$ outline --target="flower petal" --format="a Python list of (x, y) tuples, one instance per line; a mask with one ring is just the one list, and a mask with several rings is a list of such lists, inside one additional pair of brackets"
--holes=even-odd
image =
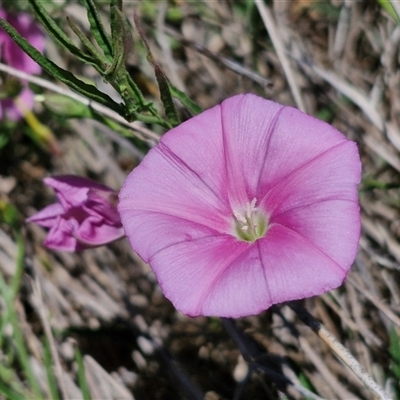
[(209, 316), (217, 316), (237, 318), (238, 317), (257, 314), (267, 309), (274, 303), (271, 296), (268, 283), (268, 272), (263, 265), (259, 247), (257, 243), (253, 243), (248, 249), (240, 254), (228, 265), (221, 272), (210, 287), (203, 301), (199, 314)]
[(59, 217), (50, 230), (44, 242), (45, 246), (51, 249), (63, 251), (76, 251), (79, 249), (79, 245), (76, 239), (72, 236), (75, 226), (72, 220), (67, 220)]
[[(229, 220), (232, 213), (228, 207), (204, 182), (198, 175), (161, 143), (147, 154), (139, 166), (135, 168), (127, 178), (120, 192), (118, 208), (121, 215), (133, 208), (175, 216), (204, 225), (220, 232), (227, 232), (230, 228)], [(123, 224), (127, 226), (131, 222), (122, 217)]]
[(112, 192), (112, 190), (106, 186), (91, 180), (80, 176), (70, 175), (62, 175), (45, 178), (44, 183), (55, 190), (60, 201), (66, 210), (70, 207), (79, 207), (87, 198), (89, 189), (96, 189), (100, 191)]
[[(203, 238), (189, 242), (183, 242), (166, 248), (155, 254), (149, 261), (158, 279), (164, 293), (172, 302), (177, 309), (183, 313), (191, 316), (202, 315), (212, 315), (213, 309), (204, 309), (204, 300), (208, 296), (208, 291), (218, 284), (219, 277), (228, 266), (241, 254), (248, 249), (249, 244), (237, 240), (227, 235)], [(230, 291), (226, 297), (222, 296), (220, 307), (226, 311), (215, 315), (229, 316), (234, 314), (237, 303), (231, 304), (227, 301), (233, 296)]]
[(261, 203), (263, 208), (271, 217), (272, 222), (275, 216), (293, 208), (299, 207), (327, 200), (346, 200), (357, 202), (358, 197), (357, 186), (360, 180), (361, 169), (361, 165), (355, 143), (349, 141), (345, 141), (328, 150), (288, 175), (267, 193)]
[(335, 288), (341, 285), (351, 265), (341, 266), (319, 249), (309, 240), (289, 228), (277, 224), (271, 226), (266, 237), (259, 240), (261, 260), (264, 268), (266, 280), (271, 301), (274, 304), (318, 295)]
[(256, 197), (260, 197), (273, 187), (281, 180), (297, 169), (315, 158), (329, 149), (343, 142), (348, 142), (346, 138), (338, 131), (328, 124), (291, 107), (284, 107), (280, 113), (279, 117), (276, 122), (270, 139), (267, 152), (265, 156), (267, 161), (264, 165), (260, 174), (259, 191)]
[(333, 200), (316, 203), (307, 206), (295, 208), (280, 214), (272, 220), (273, 222), (284, 226), (298, 233), (312, 243), (334, 261), (346, 270), (349, 269), (356, 255), (360, 233), (360, 212), (358, 203), (351, 201)]
[(98, 217), (90, 216), (83, 221), (74, 231), (73, 234), (76, 239), (83, 244), (90, 246), (99, 246), (104, 244), (109, 243), (122, 237), (125, 235), (124, 230), (121, 226), (114, 226), (105, 224), (103, 219)]
[(222, 150), (223, 146), (221, 115), (221, 106), (219, 105), (205, 111), (199, 115), (194, 117), (171, 130), (161, 138), (161, 143), (166, 147), (185, 165), (198, 176), (199, 179), (220, 199), (226, 201), (227, 197), (226, 174), (224, 154)]
[(130, 222), (125, 225), (125, 233), (129, 240), (131, 245), (137, 252), (140, 257), (146, 262), (157, 253), (166, 248), (181, 243), (195, 241), (202, 238), (219, 236), (218, 232), (198, 223), (168, 215), (155, 212), (150, 212), (146, 210), (138, 210), (127, 208), (121, 211), (121, 219)]
[[(45, 45), (45, 37), (36, 23), (28, 13), (19, 13), (14, 15), (6, 12), (5, 18), (22, 36), (28, 40), (30, 44), (40, 51), (43, 52)], [(4, 55), (5, 59), (9, 65), (13, 66), (13, 67), (30, 74), (39, 74), (41, 71), (41, 67), (20, 48), (10, 37), (5, 37)]]
[(271, 137), (283, 106), (251, 94), (235, 96), (224, 101), (221, 105), (221, 110), (223, 130), (223, 142), (227, 174), (228, 191), (232, 208), (242, 207), (257, 196), (260, 174), (263, 169)]
[(33, 222), (41, 226), (50, 228), (52, 227), (56, 219), (64, 213), (64, 209), (60, 203), (57, 203), (49, 205), (42, 210), (30, 217), (25, 220), (28, 222)]

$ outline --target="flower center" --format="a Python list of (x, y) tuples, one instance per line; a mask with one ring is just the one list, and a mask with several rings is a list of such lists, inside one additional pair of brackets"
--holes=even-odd
[(254, 242), (258, 239), (265, 236), (268, 226), (267, 218), (265, 214), (256, 207), (255, 206), (257, 201), (255, 197), (251, 202), (246, 204), (246, 209), (241, 212), (233, 212), (235, 219), (235, 235), (238, 239), (249, 242)]

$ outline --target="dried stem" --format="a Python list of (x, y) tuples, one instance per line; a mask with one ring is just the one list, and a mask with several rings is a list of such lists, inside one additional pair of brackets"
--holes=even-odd
[(31, 281), (32, 289), (32, 303), (34, 306), (42, 324), (45, 334), (49, 344), (51, 355), (53, 360), (55, 373), (62, 396), (66, 400), (68, 397), (68, 392), (66, 388), (63, 376), (63, 372), (59, 356), (56, 345), (48, 319), (46, 313), (46, 309), (43, 301), (41, 287), (39, 280), (36, 279)]
[(269, 8), (264, 3), (262, 0), (255, 0), (255, 4), (264, 23), (266, 29), (270, 37), (279, 59), (286, 77), (289, 86), (297, 106), (301, 111), (306, 112), (306, 108), (291, 65), (289, 58), (286, 53), (284, 43), (282, 43), (281, 37), (279, 33), (271, 12)]
[(0, 63), (0, 70), (8, 74), (29, 82), (57, 93), (68, 97), (91, 108), (98, 113), (119, 123), (131, 129), (140, 133), (139, 138), (148, 142), (154, 145), (159, 141), (160, 137), (150, 130), (142, 126), (137, 122), (129, 122), (117, 113), (110, 109), (102, 105), (76, 93), (68, 89), (59, 86), (42, 78), (28, 74), (15, 68), (2, 63)]
[(375, 396), (381, 400), (391, 400), (384, 391), (362, 367), (358, 362), (342, 344), (318, 321), (298, 302), (287, 303), (291, 309), (296, 312), (300, 319), (314, 331), (330, 348), (356, 375), (364, 384), (369, 390), (375, 394)]

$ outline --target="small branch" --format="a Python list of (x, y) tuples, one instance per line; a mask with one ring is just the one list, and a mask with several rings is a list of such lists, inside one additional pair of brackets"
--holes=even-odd
[(265, 88), (272, 86), (272, 81), (260, 75), (238, 63), (231, 60), (218, 54), (213, 52), (204, 46), (187, 39), (185, 37), (174, 30), (166, 26), (163, 26), (163, 31), (172, 37), (178, 40), (183, 45), (193, 49), (199, 53), (212, 60), (223, 65), (226, 68), (257, 83)]
[(297, 106), (301, 111), (306, 112), (306, 108), (291, 65), (290, 66), (290, 61), (287, 55), (279, 33), (270, 10), (264, 3), (263, 0), (255, 0), (255, 4), (258, 10), (266, 28), (281, 64), (289, 86)]
[(37, 279), (31, 281), (32, 289), (32, 303), (34, 306), (39, 317), (47, 339), (50, 347), (50, 350), (54, 365), (55, 375), (56, 375), (58, 384), (63, 398), (66, 399), (68, 398), (68, 392), (65, 385), (61, 363), (52, 332), (48, 319), (45, 306), (43, 302), (41, 287), (39, 279), (35, 278)]
[(298, 302), (292, 302), (287, 304), (299, 317), (302, 321), (304, 323), (310, 327), (330, 348), (356, 375), (364, 384), (369, 390), (375, 394), (375, 396), (381, 400), (391, 400), (384, 391), (362, 367), (358, 362), (342, 344), (318, 321)]
[[(264, 370), (268, 376), (272, 380), (276, 383), (291, 385), (296, 390), (305, 397), (315, 400), (325, 400), (301, 385), (300, 382), (295, 382), (294, 379), (290, 379), (284, 374), (277, 371), (268, 365), (267, 359), (263, 358), (263, 354), (260, 354), (258, 345), (253, 338), (240, 330), (237, 326), (235, 320), (228, 318), (221, 318), (222, 325), (238, 346), (243, 358), (252, 368)], [(282, 362), (281, 367), (287, 371), (291, 371), (289, 367), (286, 363)], [(292, 373), (293, 377), (297, 376), (293, 373)]]
[(142, 139), (153, 145), (159, 141), (160, 137), (155, 133), (136, 122), (128, 122), (121, 116), (119, 114), (108, 108), (68, 89), (63, 88), (42, 78), (28, 74), (24, 72), (2, 63), (0, 63), (0, 70), (8, 74), (16, 77), (57, 93), (68, 97), (76, 101), (89, 107), (98, 113), (119, 123), (131, 129), (140, 133), (143, 137), (139, 137)]

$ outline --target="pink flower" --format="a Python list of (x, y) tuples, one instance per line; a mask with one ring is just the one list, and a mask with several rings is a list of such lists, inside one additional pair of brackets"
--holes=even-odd
[[(26, 73), (33, 74), (39, 74), (42, 68), (26, 54), (10, 37), (4, 30), (0, 29), (0, 58), (7, 64)], [(8, 22), (39, 51), (43, 52), (45, 45), (45, 39), (44, 35), (30, 15), (25, 13), (12, 14), (0, 8), (0, 17), (4, 19)], [(17, 98), (17, 102), (21, 107), (17, 107), (12, 98), (0, 100), (0, 119), (5, 118), (16, 120), (20, 119), (23, 112), (20, 108), (27, 110), (32, 110), (34, 99), (33, 93), (25, 82), (22, 89)], [(6, 90), (12, 91), (7, 85), (11, 82), (6, 82)]]
[(27, 222), (34, 222), (39, 225), (50, 229), (44, 244), (48, 248), (65, 251), (78, 251), (88, 248), (103, 245), (125, 236), (116, 207), (117, 199), (117, 193), (108, 187), (86, 178), (68, 175), (43, 179), (45, 184), (53, 188), (56, 192), (59, 202), (48, 206), (33, 216), (27, 219)]
[(165, 134), (159, 145), (152, 149), (137, 168), (128, 176), (120, 193), (118, 208), (125, 231), (133, 248), (153, 269), (165, 294), (180, 311), (191, 316), (202, 315), (236, 317), (258, 313), (277, 303), (321, 294), (342, 284), (356, 255), (360, 231), (360, 217), (357, 192), (361, 169), (357, 147), (331, 126), (300, 111), (248, 94), (235, 96), (189, 120)]

